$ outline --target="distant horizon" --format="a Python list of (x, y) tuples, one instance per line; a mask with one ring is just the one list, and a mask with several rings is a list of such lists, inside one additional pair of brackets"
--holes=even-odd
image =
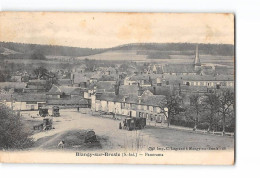
[(214, 45), (230, 45), (234, 46), (234, 44), (222, 43), (201, 43), (185, 42), (161, 42), (163, 43), (157, 42), (143, 42), (131, 43), (127, 43), (114, 46), (102, 48), (82, 47), (77, 46), (61, 45), (44, 44), (32, 43), (17, 42), (13, 41), (0, 41), (0, 43), (15, 43), (20, 44), (35, 45), (46, 46), (50, 46), (67, 47), (77, 48), (86, 49), (84, 48), (91, 49), (108, 49), (112, 48), (121, 47), (129, 45), (147, 44), (193, 44)]

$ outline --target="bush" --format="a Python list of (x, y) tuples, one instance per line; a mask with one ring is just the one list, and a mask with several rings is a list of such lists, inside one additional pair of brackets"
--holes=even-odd
[(22, 149), (27, 148), (32, 146), (33, 142), (31, 136), (30, 138), (31, 134), (27, 131), (26, 131), (23, 125), (19, 116), (13, 111), (9, 108), (6, 106), (2, 104), (0, 104), (0, 150), (7, 149)]

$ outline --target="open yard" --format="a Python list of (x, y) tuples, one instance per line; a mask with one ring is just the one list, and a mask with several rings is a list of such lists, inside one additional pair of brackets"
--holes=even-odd
[[(146, 128), (142, 130), (133, 131), (119, 130), (119, 120), (110, 119), (98, 116), (93, 116), (88, 112), (78, 112), (75, 110), (60, 110), (61, 116), (53, 118), (53, 129), (49, 131), (38, 131), (34, 132), (33, 136), (35, 143), (33, 150), (49, 149), (53, 150), (57, 149), (57, 145), (61, 140), (65, 140), (65, 149), (70, 150), (113, 150), (117, 149), (126, 150), (146, 150), (150, 147), (202, 147), (213, 147), (211, 148), (219, 147), (229, 149), (233, 149), (234, 145), (234, 137), (210, 135), (206, 134), (193, 133), (192, 131), (183, 131), (179, 129), (173, 129), (161, 128), (153, 126), (146, 126)], [(42, 122), (42, 117), (37, 116), (37, 111), (32, 112), (24, 112), (23, 115), (26, 119), (24, 121), (28, 130), (31, 130), (36, 123)], [(98, 142), (91, 144), (84, 144), (84, 138), (85, 132), (89, 130), (94, 130), (97, 136)], [(34, 118), (30, 117), (34, 115)]]

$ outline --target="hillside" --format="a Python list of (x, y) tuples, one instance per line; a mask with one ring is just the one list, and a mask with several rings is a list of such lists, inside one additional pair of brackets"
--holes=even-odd
[[(7, 58), (15, 58), (13, 59), (20, 58), (32, 58), (30, 57), (34, 55), (32, 54), (40, 54), (46, 56), (73, 56), (71, 57), (80, 56), (86, 56), (91, 55), (102, 52), (105, 50), (103, 49), (81, 48), (77, 47), (59, 46), (48, 45), (28, 44), (19, 43), (7, 42), (0, 42), (0, 47), (2, 50), (0, 50), (1, 55), (3, 55)], [(3, 49), (7, 49), (14, 52), (16, 53), (2, 54)]]
[[(108, 49), (107, 48), (104, 52), (88, 56), (78, 57), (80, 59), (89, 58), (87, 59), (104, 60), (122, 60), (145, 61), (155, 61), (177, 63), (192, 63), (194, 59), (195, 55), (196, 44), (184, 43), (172, 43), (158, 44), (155, 43), (151, 44), (128, 44)], [(201, 62), (206, 63), (234, 63), (234, 45), (218, 44), (198, 44)]]
[[(197, 44), (187, 43), (139, 43), (127, 44), (105, 49), (99, 49), (85, 48), (62, 46), (28, 44), (8, 42), (0, 42), (0, 58), (15, 59), (44, 59), (50, 57), (55, 60), (55, 56), (60, 57), (78, 57), (78, 59), (82, 59), (89, 58), (87, 59), (106, 60), (130, 60), (163, 59), (167, 60), (172, 59), (189, 59), (194, 56), (195, 49)], [(215, 56), (222, 60), (229, 59), (233, 60), (234, 52), (234, 46), (226, 44), (199, 44), (199, 52), (201, 56)]]
[(168, 51), (183, 52), (180, 54), (186, 55), (187, 53), (190, 54), (190, 52), (194, 52), (197, 44), (199, 47), (200, 53), (210, 55), (230, 56), (234, 56), (234, 46), (229, 44), (204, 44), (184, 43), (134, 43), (132, 44), (127, 44), (111, 48), (108, 50), (125, 50), (127, 51), (132, 50), (141, 51), (139, 52), (146, 51)]

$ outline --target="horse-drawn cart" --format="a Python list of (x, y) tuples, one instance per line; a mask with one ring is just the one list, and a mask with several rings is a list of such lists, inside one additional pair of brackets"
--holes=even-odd
[(132, 130), (143, 129), (146, 125), (146, 119), (144, 118), (138, 118), (135, 117), (131, 118), (126, 118), (123, 122), (123, 129), (125, 129), (129, 131)]
[(53, 123), (51, 118), (45, 118), (44, 120), (43, 118), (43, 123), (36, 125), (33, 126), (33, 129), (36, 130), (50, 130), (54, 127), (52, 127), (52, 123)]

